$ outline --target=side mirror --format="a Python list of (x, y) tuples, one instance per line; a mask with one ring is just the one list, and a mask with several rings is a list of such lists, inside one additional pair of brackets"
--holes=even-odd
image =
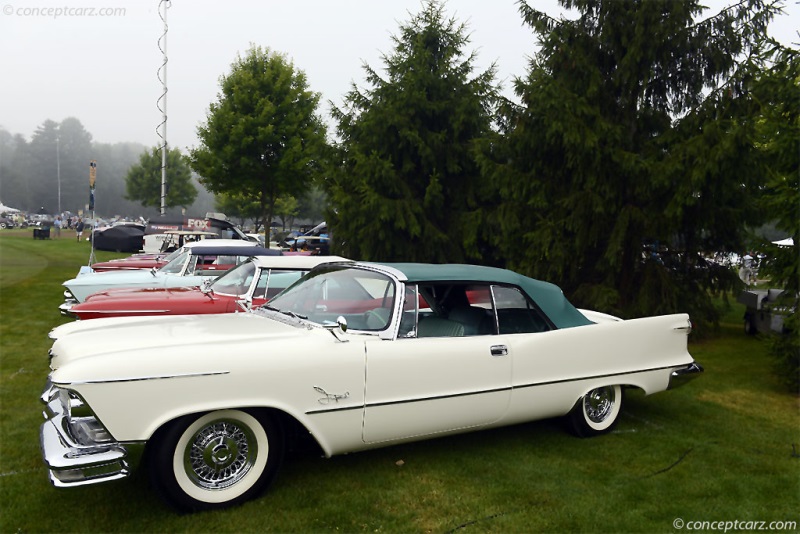
[(336, 320), (336, 324), (334, 325), (327, 322), (323, 327), (329, 332), (340, 342), (348, 342), (349, 340), (339, 336), (346, 332), (348, 327), (346, 319), (342, 316), (338, 316)]
[(236, 301), (237, 306), (244, 312), (250, 312), (252, 309), (252, 296), (248, 296), (244, 298)]
[(213, 281), (212, 279), (206, 279), (200, 287), (200, 290), (203, 294), (212, 298), (214, 293), (213, 289), (211, 288)]

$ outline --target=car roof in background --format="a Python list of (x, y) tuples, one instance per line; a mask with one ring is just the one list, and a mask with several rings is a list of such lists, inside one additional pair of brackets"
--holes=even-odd
[(241, 256), (282, 256), (281, 250), (271, 249), (257, 246), (239, 245), (229, 245), (225, 246), (202, 244), (191, 248), (191, 255), (218, 255)]
[(232, 246), (253, 247), (258, 246), (258, 243), (254, 241), (249, 241), (238, 239), (225, 239), (208, 238), (199, 240), (186, 242), (183, 246), (185, 248), (191, 248), (199, 246), (203, 247), (216, 246)]
[[(213, 232), (202, 231), (180, 230), (167, 230), (163, 232), (164, 234), (182, 236), (216, 236), (217, 234)], [(156, 233), (151, 235), (157, 235)]]
[(311, 255), (307, 256), (303, 255), (284, 255), (279, 257), (259, 258), (255, 258), (254, 261), (259, 267), (274, 269), (311, 269), (321, 264), (335, 262), (349, 262), (353, 260), (337, 256)]

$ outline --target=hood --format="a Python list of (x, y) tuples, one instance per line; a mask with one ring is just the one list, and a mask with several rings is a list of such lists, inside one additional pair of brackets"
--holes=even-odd
[(324, 330), (293, 320), (274, 320), (262, 314), (248, 313), (233, 314), (99, 319), (69, 323), (56, 328), (50, 333), (55, 340), (51, 352), (52, 382), (59, 384), (79, 382), (127, 381), (190, 374), (225, 373), (238, 357), (252, 358), (264, 353), (266, 347), (275, 348), (282, 340), (292, 346), (297, 346), (298, 340), (314, 334), (329, 336)]
[(92, 269), (96, 271), (104, 269), (148, 269), (154, 266), (159, 267), (164, 264), (163, 258), (153, 256), (149, 257), (143, 257), (112, 260), (105, 262), (100, 262), (92, 264)]
[(227, 303), (230, 299), (224, 300), (214, 294), (205, 294), (198, 286), (163, 288), (129, 288), (119, 289), (113, 288), (91, 294), (81, 303), (73, 305), (70, 309), (70, 313), (81, 319), (90, 319), (102, 317), (106, 314), (110, 316), (123, 315), (127, 316), (148, 315), (221, 313), (228, 311)]
[(132, 288), (110, 288), (94, 293), (88, 297), (85, 302), (77, 306), (84, 306), (89, 303), (105, 303), (113, 301), (118, 303), (124, 301), (135, 302), (146, 301), (151, 302), (157, 300), (177, 298), (184, 298), (188, 295), (196, 294), (203, 295), (198, 287), (192, 286), (187, 287), (174, 287), (170, 288), (158, 287)]
[(62, 285), (66, 287), (79, 302), (83, 302), (88, 295), (105, 289), (114, 287), (121, 288), (126, 287), (147, 286), (152, 287), (163, 286), (168, 275), (147, 269), (141, 270), (118, 270), (85, 274), (64, 282)]
[(149, 269), (142, 269), (140, 270), (129, 270), (117, 272), (100, 272), (84, 274), (73, 279), (63, 282), (63, 285), (69, 288), (87, 286), (107, 286), (130, 282), (135, 283), (141, 281), (148, 281), (164, 275), (158, 272), (154, 273)]

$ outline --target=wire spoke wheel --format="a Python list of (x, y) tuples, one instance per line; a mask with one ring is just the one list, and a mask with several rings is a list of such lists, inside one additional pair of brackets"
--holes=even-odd
[(234, 420), (221, 420), (213, 422), (202, 428), (190, 439), (184, 455), (184, 465), (187, 475), (197, 486), (207, 489), (222, 489), (237, 483), (251, 470), (258, 455), (258, 446), (256, 438), (252, 430)]
[(207, 413), (184, 416), (165, 426), (155, 435), (148, 446), (150, 476), (156, 489), (169, 504), (182, 511), (194, 511), (228, 507), (248, 500), (261, 493), (274, 478), (283, 457), (283, 433), (278, 423), (273, 418), (263, 414), (259, 417), (245, 410), (220, 410)]
[(568, 417), (572, 432), (581, 437), (588, 437), (609, 432), (617, 423), (623, 400), (622, 388), (618, 385), (604, 386), (593, 389), (588, 392), (578, 401)]

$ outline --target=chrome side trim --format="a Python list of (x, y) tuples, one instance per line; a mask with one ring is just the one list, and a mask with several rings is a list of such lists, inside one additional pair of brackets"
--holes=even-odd
[(208, 376), (226, 375), (230, 373), (230, 371), (217, 371), (219, 372), (198, 373), (176, 374), (171, 375), (155, 376), (134, 377), (118, 379), (100, 380), (77, 381), (66, 383), (58, 383), (57, 385), (65, 387), (72, 385), (95, 384), (100, 384), (121, 383), (142, 381), (171, 379), (180, 378), (188, 378)]
[[(578, 382), (603, 378), (622, 377), (637, 374), (672, 369), (670, 376), (670, 386), (672, 387), (673, 378), (678, 374), (682, 380), (687, 381), (697, 376), (702, 370), (702, 366), (693, 363), (677, 370), (672, 366), (649, 368), (608, 374), (577, 376), (563, 379), (530, 383), (513, 384), (508, 387), (463, 392), (436, 396), (422, 397), (415, 397), (390, 401), (360, 404), (350, 406), (308, 410), (304, 413), (308, 415), (314, 415), (332, 412), (360, 409), (366, 409), (384, 406), (433, 401), (452, 398), (487, 394), (512, 390), (518, 390), (570, 382)], [(688, 373), (687, 377), (683, 376)]]
[(687, 335), (691, 334), (693, 327), (691, 320), (689, 320), (685, 326), (682, 326), (673, 328), (673, 330), (684, 331), (685, 331)]
[[(81, 309), (80, 313), (112, 314), (138, 315), (139, 314), (165, 314), (170, 312), (170, 310), (164, 309), (154, 309), (150, 310), (146, 309), (126, 310), (107, 310), (85, 309)], [(76, 313), (72, 313), (72, 315), (77, 315)]]

